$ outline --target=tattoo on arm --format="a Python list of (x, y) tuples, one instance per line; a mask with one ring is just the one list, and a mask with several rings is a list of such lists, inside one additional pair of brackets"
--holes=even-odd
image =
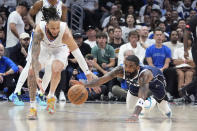
[(95, 79), (90, 82), (89, 82), (84, 86), (86, 87), (90, 88), (88, 87), (94, 87), (99, 86), (111, 80), (116, 77), (122, 77), (123, 75), (123, 67), (121, 66), (119, 66), (115, 68), (111, 71), (104, 75), (104, 76), (97, 79)]
[(34, 35), (32, 46), (32, 67), (36, 77), (37, 79), (39, 76), (40, 64), (38, 60), (40, 52), (40, 43), (42, 39), (42, 34), (37, 32), (35, 32)]
[(149, 83), (150, 81), (153, 77), (151, 71), (148, 70), (144, 72), (140, 75), (139, 81), (140, 89), (139, 90), (138, 97), (139, 97), (145, 100), (148, 96), (149, 87)]

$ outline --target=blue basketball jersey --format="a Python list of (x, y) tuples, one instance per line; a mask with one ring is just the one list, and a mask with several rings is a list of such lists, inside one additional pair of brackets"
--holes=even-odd
[(124, 75), (123, 79), (125, 79), (128, 87), (129, 87), (129, 90), (132, 95), (137, 96), (138, 96), (138, 92), (140, 87), (139, 82), (139, 78), (141, 74), (145, 71), (149, 70), (151, 71), (153, 75), (153, 79), (149, 82), (149, 88), (152, 92), (155, 97), (159, 100), (164, 98), (165, 94), (165, 88), (166, 84), (164, 75), (163, 74), (158, 68), (146, 65), (144, 66), (140, 66), (140, 68), (137, 74), (137, 75), (132, 78), (128, 78), (125, 74), (125, 70), (123, 67), (124, 71)]

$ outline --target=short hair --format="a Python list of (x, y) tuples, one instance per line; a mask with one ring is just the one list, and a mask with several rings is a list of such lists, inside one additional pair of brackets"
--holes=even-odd
[(131, 35), (137, 35), (139, 38), (139, 35), (137, 31), (135, 30), (131, 30), (128, 35), (129, 38)]
[(42, 9), (43, 17), (42, 17), (44, 21), (48, 22), (47, 23), (51, 20), (60, 20), (60, 16), (59, 16), (55, 7), (52, 6), (48, 8), (43, 7)]
[(99, 31), (101, 32), (97, 32), (96, 37), (97, 38), (102, 38), (102, 37), (107, 39), (107, 34), (103, 32)]
[(121, 27), (120, 26), (116, 26), (115, 25), (114, 30), (116, 29), (120, 29), (122, 31)]
[(171, 30), (169, 38), (170, 37), (171, 39), (172, 32), (176, 32), (178, 34), (177, 30)]
[(20, 1), (18, 4), (18, 6), (22, 6), (26, 8), (28, 10), (29, 10), (29, 6), (27, 2), (25, 1)]
[(138, 57), (134, 55), (128, 55), (130, 56), (126, 57), (126, 60), (134, 62), (138, 67), (140, 62)]
[(134, 51), (132, 50), (128, 50), (124, 51), (124, 56), (126, 56), (126, 53), (130, 52), (133, 56), (134, 55)]
[(165, 22), (159, 20), (158, 23), (156, 23), (158, 27), (160, 24), (164, 24), (166, 26)]
[(178, 25), (180, 21), (185, 21), (186, 23), (185, 19), (179, 19), (178, 21)]
[(156, 31), (161, 31), (163, 34), (163, 30), (159, 27), (156, 27), (154, 30), (154, 35)]
[(93, 60), (94, 58), (92, 54), (88, 54), (84, 57), (89, 60)]

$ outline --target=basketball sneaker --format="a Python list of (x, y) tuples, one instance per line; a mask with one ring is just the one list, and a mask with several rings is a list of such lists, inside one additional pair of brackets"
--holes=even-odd
[(47, 98), (47, 106), (46, 110), (47, 110), (49, 114), (54, 114), (56, 110), (55, 108), (56, 98), (54, 97), (50, 97), (52, 98)]
[(62, 101), (66, 101), (66, 99), (63, 91), (61, 91), (59, 96), (59, 100)]
[(45, 100), (45, 96), (41, 94), (37, 94), (36, 97), (36, 102), (41, 106), (47, 106), (47, 104)]
[(34, 108), (30, 108), (28, 116), (29, 121), (30, 120), (36, 120), (37, 118), (37, 110)]
[(17, 94), (13, 93), (9, 96), (9, 100), (13, 102), (15, 105), (20, 106), (24, 106), (24, 102), (22, 101), (20, 93), (15, 93)]

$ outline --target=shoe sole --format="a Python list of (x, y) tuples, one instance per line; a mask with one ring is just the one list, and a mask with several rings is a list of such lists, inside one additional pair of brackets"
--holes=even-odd
[(28, 117), (28, 120), (37, 120), (39, 118), (35, 117), (30, 117), (32, 118)]

